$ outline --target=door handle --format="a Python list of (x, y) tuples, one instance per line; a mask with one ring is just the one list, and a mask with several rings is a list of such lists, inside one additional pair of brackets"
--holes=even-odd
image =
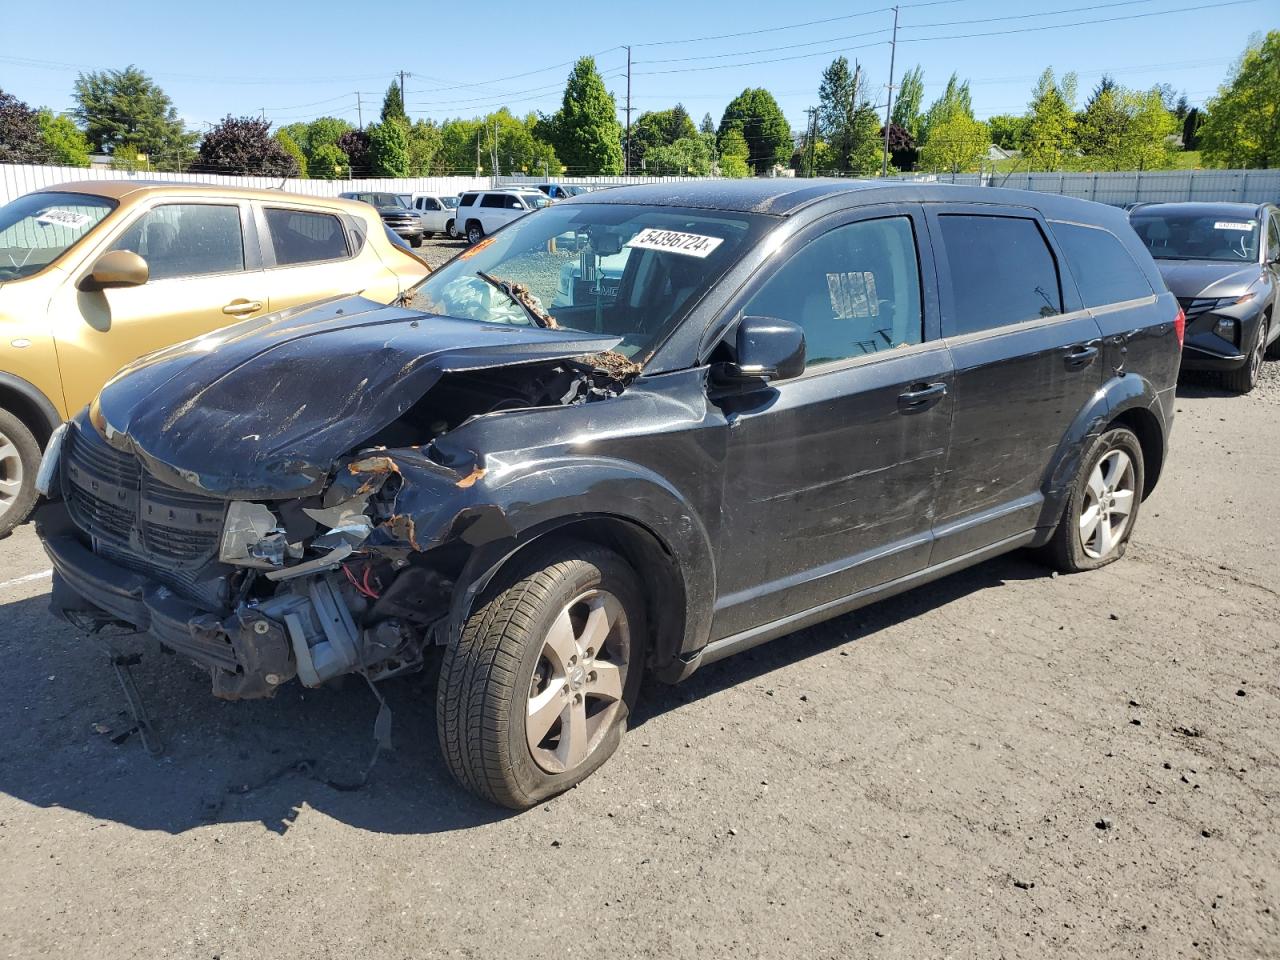
[(921, 412), (931, 407), (943, 398), (947, 391), (946, 384), (942, 382), (923, 384), (914, 384), (905, 392), (898, 396), (898, 405), (899, 411), (905, 414), (909, 414)]
[(1064, 350), (1064, 362), (1067, 367), (1073, 369), (1078, 369), (1087, 367), (1096, 359), (1099, 354), (1098, 346), (1094, 344), (1076, 344)]
[(222, 312), (227, 315), (234, 316), (245, 316), (260, 311), (264, 305), (259, 301), (252, 301), (241, 298), (239, 298), (229, 303), (222, 308)]

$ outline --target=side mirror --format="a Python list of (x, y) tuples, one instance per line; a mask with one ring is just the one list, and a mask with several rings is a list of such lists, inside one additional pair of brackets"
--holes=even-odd
[(144, 285), (149, 280), (149, 266), (143, 258), (134, 252), (125, 250), (115, 250), (107, 253), (100, 257), (94, 265), (91, 273), (82, 280), (79, 286), (81, 290), (94, 291), (115, 288)]
[(768, 382), (794, 378), (804, 372), (806, 361), (806, 348), (803, 330), (792, 322), (771, 317), (745, 316), (738, 323), (735, 345), (736, 362), (725, 364), (719, 373), (722, 379), (740, 382)]

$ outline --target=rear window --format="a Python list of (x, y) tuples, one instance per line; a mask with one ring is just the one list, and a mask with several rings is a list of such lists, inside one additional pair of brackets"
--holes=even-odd
[(333, 215), (267, 207), (265, 214), (277, 264), (283, 266), (343, 259), (350, 253), (345, 233), (338, 217)]
[(476, 194), (472, 193), (467, 193), (461, 198), (460, 205), (463, 206), (471, 206), (475, 204)]
[(1154, 293), (1145, 276), (1119, 239), (1107, 230), (1066, 223), (1054, 222), (1051, 228), (1067, 260), (1085, 306), (1092, 307), (1149, 297)]
[(950, 273), (954, 301), (952, 310), (943, 316), (944, 336), (956, 336), (1055, 315), (1062, 312), (1061, 292), (1055, 260), (1036, 221), (1024, 218), (980, 215), (940, 215), (939, 221)]

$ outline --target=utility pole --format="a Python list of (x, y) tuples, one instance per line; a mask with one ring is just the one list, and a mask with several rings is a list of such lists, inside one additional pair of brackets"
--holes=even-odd
[(398, 73), (401, 99), (403, 108), (405, 104), (405, 96), (404, 81), (406, 76), (412, 76), (401, 69)]
[(632, 110), (631, 101), (631, 46), (627, 44), (627, 76), (626, 99), (626, 130), (624, 160), (624, 173), (630, 176), (631, 144), (631, 114)]
[(360, 92), (358, 90), (356, 93), (357, 98), (358, 122), (359, 129), (363, 130), (362, 109), (362, 100)]
[(481, 161), (481, 132), (483, 128), (477, 128), (475, 174), (478, 178), (482, 173)]
[(812, 177), (815, 154), (816, 142), (816, 120), (817, 108), (812, 107), (805, 110), (809, 116), (808, 145), (809, 158), (807, 168), (807, 176)]
[(891, 57), (884, 130), (884, 145), (882, 161), (882, 177), (887, 176), (891, 115), (894, 86), (894, 72), (896, 52), (896, 38), (898, 27), (899, 7), (893, 6), (894, 21), (891, 45)]
[(261, 118), (265, 123), (265, 107), (261, 107), (260, 110), (260, 114)]

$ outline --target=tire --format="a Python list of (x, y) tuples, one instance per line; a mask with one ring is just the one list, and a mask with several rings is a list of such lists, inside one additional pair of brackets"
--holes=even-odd
[[(1280, 359), (1280, 337), (1277, 337), (1275, 341), (1267, 348), (1265, 355), (1265, 359)], [(1268, 326), (1268, 330), (1270, 330), (1270, 325), (1271, 317), (1267, 316)]]
[(514, 809), (526, 808), (576, 785), (602, 765), (617, 748), (639, 688), (644, 663), (645, 609), (636, 572), (618, 555), (600, 546), (563, 540), (520, 561), (486, 593), (444, 655), (437, 691), (437, 722), (442, 753), (452, 774), (467, 790), (494, 803)]
[(1225, 388), (1237, 394), (1246, 394), (1252, 391), (1258, 382), (1264, 358), (1267, 352), (1268, 318), (1264, 315), (1259, 322), (1255, 338), (1245, 362), (1238, 368), (1222, 374), (1222, 382)]
[(466, 227), (466, 238), (469, 244), (477, 244), (482, 240), (485, 234), (482, 225), (477, 221), (470, 221)]
[(0, 537), (5, 537), (17, 526), (27, 519), (37, 499), (35, 481), (41, 458), (40, 445), (26, 425), (9, 411), (0, 409)]
[(446, 224), (445, 230), (446, 236), (450, 239), (458, 239), (458, 235), (456, 231), (456, 225), (454, 219), (449, 219)]
[[(1056, 530), (1043, 552), (1050, 565), (1063, 572), (1072, 573), (1095, 569), (1119, 559), (1124, 555), (1138, 517), (1144, 481), (1144, 464), (1141, 446), (1135, 434), (1126, 428), (1118, 427), (1106, 431), (1093, 442), (1083, 458)], [(1087, 525), (1091, 510), (1102, 513), (1091, 527)], [(1111, 506), (1095, 511), (1100, 502)]]
[(416, 249), (421, 247), (423, 243), (423, 235), (419, 235), (408, 239), (411, 246)]

